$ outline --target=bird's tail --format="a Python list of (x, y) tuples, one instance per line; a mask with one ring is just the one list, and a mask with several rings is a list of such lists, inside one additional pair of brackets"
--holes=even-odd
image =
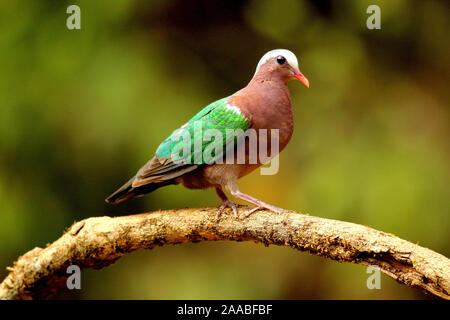
[(139, 187), (133, 188), (132, 183), (135, 177), (132, 178), (120, 188), (112, 194), (109, 197), (105, 199), (106, 202), (112, 204), (117, 204), (132, 198), (139, 197), (151, 192), (159, 188), (167, 185), (174, 184), (174, 181), (155, 182), (144, 185)]

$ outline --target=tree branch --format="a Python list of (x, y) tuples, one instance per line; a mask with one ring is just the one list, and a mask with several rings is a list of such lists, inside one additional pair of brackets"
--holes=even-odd
[(389, 234), (362, 225), (293, 213), (276, 214), (265, 211), (260, 211), (242, 220), (234, 218), (230, 213), (223, 214), (217, 221), (214, 217), (218, 208), (198, 208), (160, 211), (135, 215), (118, 217), (101, 217), (89, 218), (73, 224), (64, 235), (44, 249), (37, 247), (18, 258), (13, 267), (6, 268), (11, 272), (0, 285), (0, 299), (27, 299), (46, 298), (65, 285), (67, 277), (66, 270), (69, 265), (98, 269), (108, 266), (126, 254), (139, 249), (147, 249), (162, 245), (190, 242), (222, 240), (249, 241), (285, 246), (329, 258), (336, 261), (379, 266), (382, 271), (399, 282), (444, 299), (450, 299), (450, 260), (442, 255)]

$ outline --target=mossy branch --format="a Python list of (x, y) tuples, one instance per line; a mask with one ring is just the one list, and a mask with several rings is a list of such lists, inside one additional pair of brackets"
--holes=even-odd
[(339, 261), (368, 265), (377, 265), (385, 273), (399, 282), (426, 292), (439, 298), (450, 299), (450, 259), (433, 251), (408, 242), (397, 237), (362, 225), (310, 216), (296, 213), (275, 214), (267, 211), (260, 211), (244, 219), (236, 219), (230, 214), (226, 213), (216, 220), (215, 216), (217, 208), (167, 210), (121, 217), (94, 217), (76, 223), (60, 238), (43, 249), (37, 247), (18, 258), (13, 267), (7, 268), (10, 272), (0, 285), (0, 299), (35, 299), (46, 298), (65, 285), (68, 275), (66, 271), (69, 265), (98, 269), (108, 266), (126, 254), (139, 249), (147, 249), (159, 246), (189, 242), (223, 240), (252, 241), (289, 247)]

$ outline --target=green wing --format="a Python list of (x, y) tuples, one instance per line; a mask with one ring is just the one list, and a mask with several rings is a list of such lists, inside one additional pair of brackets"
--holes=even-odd
[[(234, 148), (234, 143), (250, 126), (250, 121), (243, 116), (238, 107), (227, 104), (229, 97), (226, 97), (210, 104), (198, 113), (180, 128), (176, 130), (166, 139), (161, 143), (156, 152), (156, 156), (140, 169), (133, 182), (133, 187), (141, 186), (156, 181), (165, 181), (173, 179), (193, 170), (200, 165), (215, 163), (218, 160), (223, 158), (224, 152), (230, 148)], [(235, 134), (230, 135), (231, 131)]]
[[(242, 133), (250, 127), (250, 121), (243, 116), (238, 107), (227, 104), (228, 96), (215, 102), (207, 106), (180, 128), (174, 131), (158, 148), (156, 154), (158, 158), (170, 159), (174, 162), (199, 165), (204, 164), (210, 164), (216, 161), (222, 157), (227, 148), (232, 147), (231, 142)], [(231, 136), (234, 131), (235, 135)]]

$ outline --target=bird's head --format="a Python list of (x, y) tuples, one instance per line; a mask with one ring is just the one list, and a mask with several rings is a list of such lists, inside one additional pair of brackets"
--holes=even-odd
[(276, 76), (287, 82), (287, 81), (297, 79), (303, 83), (307, 87), (309, 87), (309, 82), (307, 78), (300, 72), (297, 59), (294, 53), (288, 50), (284, 49), (276, 49), (268, 52), (261, 58), (257, 66), (256, 71), (254, 77), (259, 76), (264, 78), (268, 77), (272, 77)]

